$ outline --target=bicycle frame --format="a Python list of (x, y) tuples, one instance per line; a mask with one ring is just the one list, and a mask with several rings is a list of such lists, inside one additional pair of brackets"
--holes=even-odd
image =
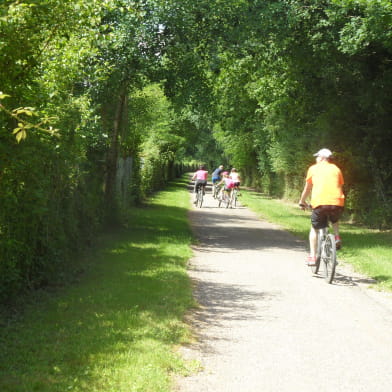
[[(334, 277), (336, 267), (337, 263), (336, 258), (336, 248), (335, 235), (328, 233), (328, 226), (317, 230), (316, 264), (311, 267), (312, 273), (317, 274), (319, 270), (321, 262), (324, 264), (324, 277), (327, 283), (331, 283)], [(300, 204), (301, 209), (309, 209), (310, 206), (306, 204)]]
[(218, 197), (221, 186), (216, 183), (212, 185), (212, 192), (213, 198), (217, 199), (216, 198)]
[(201, 209), (203, 202), (204, 190), (204, 186), (202, 184), (198, 184), (196, 190), (196, 206), (200, 207)]
[(218, 206), (220, 207), (222, 202), (223, 202), (226, 204), (226, 208), (231, 207), (232, 197), (231, 191), (229, 195), (228, 192), (224, 189), (221, 190), (221, 195), (219, 198), (219, 202)]
[(334, 235), (328, 232), (328, 227), (320, 229), (317, 230), (317, 240), (316, 261), (316, 265), (311, 267), (313, 273), (317, 274), (319, 270), (321, 262), (324, 266), (324, 277), (327, 283), (331, 283), (334, 277), (336, 265), (336, 247)]

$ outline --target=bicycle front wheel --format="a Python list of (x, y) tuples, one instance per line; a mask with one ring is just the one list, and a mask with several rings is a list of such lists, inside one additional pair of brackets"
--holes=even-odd
[(328, 234), (325, 241), (322, 258), (324, 263), (324, 277), (327, 283), (331, 283), (334, 277), (336, 265), (336, 248), (335, 239), (333, 234)]

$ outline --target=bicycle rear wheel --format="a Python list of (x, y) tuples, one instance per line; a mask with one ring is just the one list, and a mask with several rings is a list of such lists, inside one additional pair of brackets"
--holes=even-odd
[(322, 258), (324, 263), (324, 277), (327, 283), (331, 283), (334, 277), (336, 266), (336, 248), (335, 239), (333, 234), (328, 234), (325, 241)]
[(225, 203), (225, 208), (228, 208), (230, 204), (230, 198), (228, 194), (226, 192), (225, 197), (225, 201), (224, 199)]
[(198, 191), (197, 198), (197, 203), (196, 205), (200, 208), (202, 207), (203, 201), (203, 189), (201, 186)]
[(220, 186), (216, 186), (215, 184), (214, 197), (215, 199), (219, 199), (220, 197), (220, 192), (221, 188)]
[(232, 198), (232, 204), (234, 207), (235, 208), (236, 208), (237, 202), (237, 195), (238, 191), (236, 189), (232, 192), (234, 192)]

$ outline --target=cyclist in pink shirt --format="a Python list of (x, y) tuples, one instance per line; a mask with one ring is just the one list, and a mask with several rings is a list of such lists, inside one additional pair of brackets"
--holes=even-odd
[(203, 186), (203, 194), (205, 194), (205, 188), (207, 184), (208, 173), (209, 172), (205, 170), (205, 166), (204, 165), (200, 165), (199, 170), (194, 173), (192, 177), (192, 181), (196, 180), (195, 181), (194, 190), (195, 197), (194, 204), (196, 204), (196, 194), (199, 186)]
[(222, 198), (223, 194), (223, 192), (227, 192), (229, 198), (231, 198), (232, 193), (232, 189), (235, 187), (235, 183), (234, 182), (230, 177), (228, 171), (222, 173), (222, 175), (223, 177), (221, 181), (218, 185), (224, 184), (223, 188), (221, 190), (220, 194), (220, 198)]

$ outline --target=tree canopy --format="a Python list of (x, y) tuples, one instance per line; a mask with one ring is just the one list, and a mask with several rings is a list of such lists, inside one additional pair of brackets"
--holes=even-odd
[(314, 152), (323, 147), (332, 149), (346, 179), (347, 213), (352, 218), (377, 227), (389, 227), (392, 216), (392, 166), (389, 155), (392, 145), (392, 4), (389, 0), (164, 0), (5, 0), (0, 5), (0, 295), (4, 298), (26, 286), (35, 287), (46, 284), (67, 264), (72, 255), (91, 241), (104, 224), (120, 222), (123, 211), (166, 183), (170, 178), (202, 161), (211, 171), (220, 163), (238, 168), (246, 184), (274, 196), (296, 199), (303, 185), (304, 175)]

